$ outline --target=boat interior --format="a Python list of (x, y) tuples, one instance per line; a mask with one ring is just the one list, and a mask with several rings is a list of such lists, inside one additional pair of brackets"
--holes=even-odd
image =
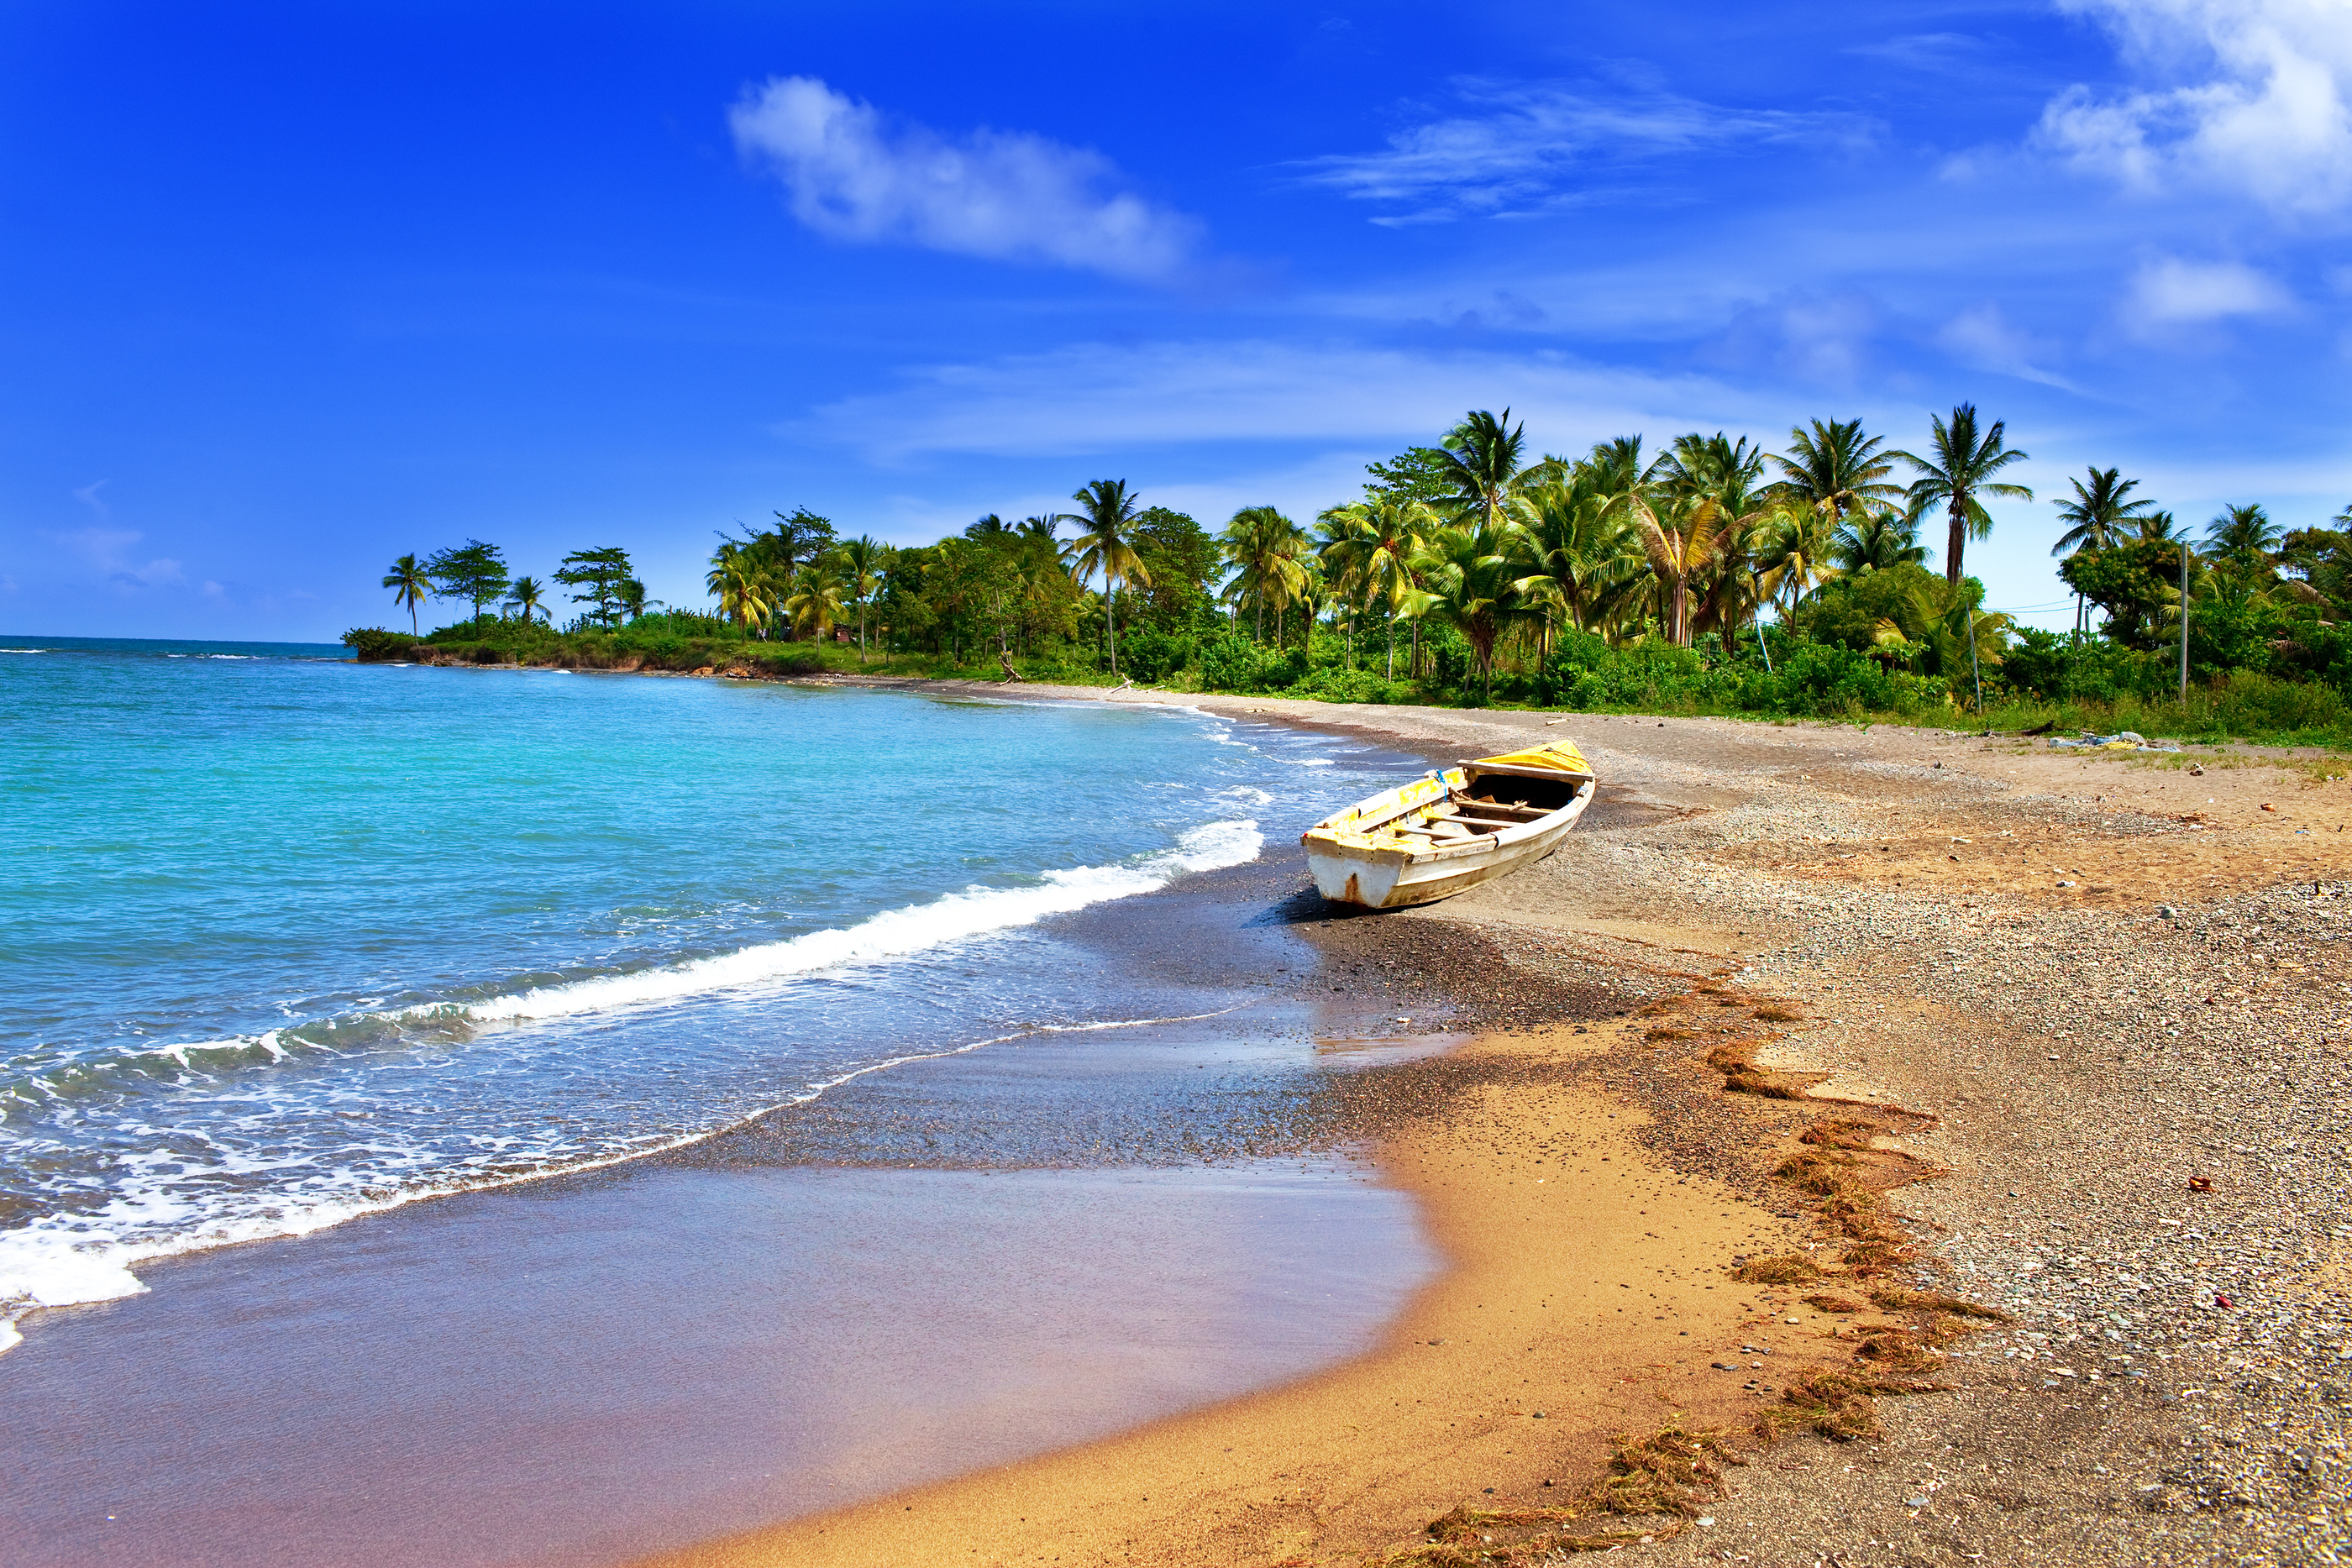
[(1545, 778), (1501, 771), (1475, 771), (1462, 787), (1450, 789), (1445, 799), (1408, 810), (1369, 830), (1370, 837), (1402, 847), (1426, 848), (1487, 836), (1539, 821), (1569, 806), (1587, 779), (1560, 773)]

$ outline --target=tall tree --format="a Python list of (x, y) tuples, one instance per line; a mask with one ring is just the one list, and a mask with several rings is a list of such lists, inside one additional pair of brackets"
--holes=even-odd
[(1851, 575), (1886, 570), (1898, 566), (1923, 564), (1927, 549), (1917, 542), (1918, 525), (1916, 519), (1902, 514), (1873, 510), (1858, 513), (1838, 528), (1832, 540), (1832, 558), (1840, 571)]
[(1390, 459), (1367, 465), (1366, 472), (1370, 477), (1364, 487), (1368, 499), (1403, 502), (1419, 501), (1432, 506), (1451, 495), (1453, 487), (1446, 475), (1447, 452), (1438, 447), (1414, 446)]
[(441, 596), (470, 601), (476, 621), (481, 619), (484, 604), (497, 601), (508, 588), (509, 573), (499, 549), (474, 538), (463, 546), (439, 550), (425, 564)]
[[(2128, 499), (2129, 492), (2137, 487), (2137, 481), (2121, 478), (2118, 467), (2101, 468), (2087, 468), (2088, 486), (2080, 479), (2069, 479), (2074, 497), (2056, 502), (2060, 520), (2068, 525), (2052, 549), (2053, 558), (2084, 550), (2109, 549), (2126, 539), (2126, 530), (2156, 505), (2152, 498)], [(2078, 591), (2076, 633), (2084, 632), (2087, 600)]]
[(1884, 437), (1865, 436), (1860, 418), (1846, 422), (1811, 420), (1809, 428), (1792, 427), (1789, 453), (1771, 457), (1782, 476), (1771, 487), (1775, 497), (1787, 505), (1818, 510), (1831, 529), (1856, 510), (1890, 508), (1904, 494), (1903, 487), (1889, 481), (1894, 454), (1880, 454)]
[(1265, 609), (1271, 606), (1276, 613), (1276, 646), (1283, 646), (1286, 609), (1301, 596), (1307, 586), (1307, 569), (1302, 557), (1307, 543), (1303, 528), (1272, 506), (1259, 506), (1237, 509), (1223, 531), (1221, 539), (1224, 559), (1239, 570), (1223, 591), (1237, 608), (1245, 603), (1255, 607), (1256, 640), (1264, 642)]
[(574, 551), (564, 557), (552, 575), (554, 580), (572, 588), (587, 590), (571, 594), (572, 602), (594, 604), (593, 619), (600, 627), (609, 628), (614, 624), (617, 612), (625, 601), (622, 586), (634, 576), (627, 550), (617, 546)]
[(2137, 487), (2138, 481), (2122, 478), (2116, 466), (2102, 470), (2095, 466), (2087, 468), (2088, 486), (2081, 479), (2069, 479), (2073, 497), (2055, 502), (2059, 519), (2069, 526), (2053, 547), (2051, 554), (2058, 558), (2079, 550), (2106, 549), (2125, 540), (2128, 529), (2157, 504), (2152, 498), (2129, 499), (2129, 493)]
[(1633, 517), (1619, 504), (1603, 468), (1589, 460), (1568, 465), (1559, 480), (1532, 488), (1527, 496), (1535, 517), (1528, 528), (1534, 544), (1533, 573), (1525, 591), (1563, 613), (1570, 626), (1591, 631), (1608, 603), (1639, 573), (1643, 552)]
[(421, 635), (417, 615), (417, 607), (423, 598), (432, 593), (434, 586), (426, 569), (414, 553), (407, 553), (396, 559), (388, 573), (383, 578), (382, 586), (394, 591), (395, 604), (411, 608), (413, 634)]
[(792, 591), (782, 606), (796, 630), (819, 642), (828, 638), (844, 612), (842, 598), (843, 583), (833, 569), (834, 558), (828, 554), (803, 565), (795, 571), (791, 581)]
[(2032, 500), (2031, 488), (1997, 480), (1994, 476), (2028, 455), (2005, 446), (2005, 422), (1996, 421), (1980, 432), (1974, 404), (1963, 403), (1953, 408), (1949, 421), (1931, 415), (1931, 448), (1925, 458), (1901, 450), (1889, 454), (1920, 472), (1907, 492), (1911, 513), (1916, 517), (1939, 502), (1947, 507), (1948, 521), (1946, 580), (1956, 587), (1963, 574), (1963, 554), (1967, 539), (1989, 536), (1993, 521), (1980, 501), (1981, 497)]
[(1124, 479), (1091, 481), (1072, 494), (1081, 509), (1076, 513), (1055, 515), (1055, 522), (1072, 522), (1080, 530), (1070, 545), (1071, 571), (1081, 581), (1098, 574), (1104, 581), (1110, 673), (1117, 676), (1117, 589), (1131, 580), (1149, 585), (1150, 575), (1135, 550), (1131, 538), (1139, 509), (1139, 497), (1129, 491)]
[(2266, 566), (2279, 546), (2283, 532), (2260, 504), (2229, 505), (2207, 525), (2205, 553), (2211, 559), (2225, 560), (2246, 570)]
[(800, 564), (807, 563), (834, 547), (837, 528), (831, 520), (799, 506), (792, 513), (773, 512), (778, 526), (754, 537), (766, 542), (774, 559), (771, 567), (780, 581), (788, 580)]
[(1150, 579), (1133, 597), (1129, 622), (1148, 618), (1163, 632), (1181, 634), (1195, 631), (1211, 610), (1213, 586), (1223, 572), (1217, 542), (1192, 516), (1160, 506), (1141, 509), (1131, 534), (1134, 546)]
[(1724, 545), (1728, 519), (1716, 496), (1703, 494), (1693, 497), (1663, 496), (1655, 506), (1644, 501), (1635, 512), (1641, 540), (1664, 592), (1667, 637), (1675, 644), (1687, 647), (1691, 640), (1688, 596), (1690, 579), (1715, 560)]
[(843, 542), (835, 552), (842, 567), (846, 589), (856, 612), (860, 664), (866, 662), (866, 609), (887, 570), (890, 553), (889, 547), (866, 535)]
[(721, 615), (740, 625), (747, 634), (766, 625), (777, 598), (774, 582), (763, 559), (741, 541), (724, 538), (710, 559), (710, 568), (706, 580), (709, 592), (719, 601)]
[(1469, 644), (1486, 699), (1491, 701), (1496, 643), (1524, 607), (1517, 588), (1531, 562), (1532, 552), (1523, 526), (1509, 517), (1489, 523), (1473, 514), (1461, 524), (1435, 528), (1414, 566), (1423, 586), (1411, 593), (1408, 612), (1416, 618), (1433, 616), (1458, 630)]
[(527, 575), (514, 579), (508, 588), (505, 601), (506, 605), (517, 611), (519, 620), (525, 625), (530, 624), (535, 615), (545, 614), (544, 594), (546, 587), (532, 577)]
[(1549, 463), (1521, 466), (1525, 426), (1511, 427), (1507, 407), (1499, 417), (1488, 411), (1473, 411), (1448, 438), (1438, 470), (1447, 490), (1442, 503), (1465, 524), (1492, 528), (1508, 521), (1525, 522), (1528, 514), (1520, 492), (1549, 475)]
[(1344, 592), (1352, 591), (1368, 609), (1376, 600), (1383, 603), (1386, 630), (1385, 679), (1394, 680), (1395, 625), (1413, 588), (1412, 560), (1424, 550), (1428, 535), (1439, 525), (1436, 516), (1425, 501), (1383, 495), (1325, 511), (1321, 519), (1330, 533), (1322, 552), (1328, 570)]

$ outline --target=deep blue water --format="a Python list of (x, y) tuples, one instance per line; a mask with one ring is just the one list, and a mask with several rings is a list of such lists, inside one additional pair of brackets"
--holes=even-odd
[(702, 1135), (884, 1062), (1038, 1029), (1112, 1026), (1202, 1002), (1101, 974), (1040, 921), (1257, 854), (1265, 822), (1303, 822), (1372, 787), (1340, 745), (1172, 708), (955, 701), (890, 693), (651, 678), (352, 665), (330, 647), (3, 640), (53, 652), (0, 653), (0, 1332), (9, 1312), (130, 1291), (141, 1260), (241, 1239), (301, 1232), (417, 1197), (626, 1157)]

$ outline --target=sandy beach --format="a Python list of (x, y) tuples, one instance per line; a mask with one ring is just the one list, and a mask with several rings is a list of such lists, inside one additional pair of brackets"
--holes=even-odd
[[(1321, 971), (1299, 983), (1475, 1038), (1448, 1054), (1355, 1074), (1353, 1114), (1388, 1180), (1414, 1196), (1448, 1263), (1370, 1354), (1320, 1375), (1102, 1442), (665, 1556), (663, 1563), (1509, 1562), (1612, 1544), (1658, 1561), (2021, 1563), (2324, 1561), (2347, 1542), (2343, 1457), (2352, 1176), (2343, 1142), (2351, 787), (2284, 753), (2082, 757), (2029, 740), (1940, 731), (1327, 706), (1262, 699), (1185, 698), (1223, 713), (1342, 731), (1442, 760), (1569, 734), (1607, 779), (1604, 807), (1545, 864), (1433, 907), (1379, 917), (1331, 918), (1309, 894), (1277, 911), (1321, 950)], [(1019, 695), (1101, 700), (1101, 692), (1023, 689)]]

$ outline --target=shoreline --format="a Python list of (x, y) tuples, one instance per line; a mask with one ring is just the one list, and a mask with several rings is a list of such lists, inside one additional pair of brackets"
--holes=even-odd
[[(2296, 789), (2286, 747), (2216, 772), (2053, 754), (2013, 739), (1944, 731), (1576, 715), (1570, 732), (1601, 771), (1614, 812), (1573, 834), (1553, 861), (1423, 911), (1320, 921), (1321, 985), (1394, 984), (1385, 954), (1417, 949), (1420, 988), (1487, 1036), (1443, 1062), (1538, 1064), (1557, 1044), (1531, 1029), (1530, 982), (1571, 949), (1587, 970), (1680, 975), (1694, 1010), (1709, 977), (1784, 998), (1791, 1021), (1748, 1059), (1812, 1102), (1751, 1099), (1695, 1132), (1664, 1134), (1652, 1095), (1649, 1145), (1622, 1160), (1660, 1184), (1711, 1182), (1712, 1214), (1775, 1224), (1790, 1246), (1822, 1234), (1770, 1171), (1802, 1124), (1843, 1104), (1886, 1108), (1861, 1161), (1909, 1167), (1887, 1219), (1909, 1263), (1892, 1277), (1981, 1300), (2011, 1319), (1967, 1342), (1915, 1319), (1947, 1394), (1881, 1403), (1859, 1456), (1801, 1436), (1715, 1487), (1705, 1530), (1665, 1517), (1624, 1549), (1675, 1563), (1739, 1552), (1766, 1563), (1895, 1544), (1979, 1562), (2196, 1561), (2272, 1538), (2343, 1542), (2331, 1510), (2309, 1519), (2254, 1460), (2175, 1472), (2136, 1456), (2252, 1445), (2195, 1399), (2213, 1377), (2195, 1291), (2154, 1312), (2126, 1292), (2087, 1330), (2072, 1275), (1993, 1263), (2021, 1199), (2060, 1233), (2154, 1231), (2176, 1155), (2168, 1139), (2117, 1144), (2149, 1082), (2196, 1081), (2178, 1054), (2188, 1037), (2226, 1049), (2232, 1014), (2156, 1018), (2105, 977), (1986, 990), (1981, 975), (2087, 955), (2138, 951), (2163, 897), (2158, 938), (2303, 877), (2306, 902), (2343, 893), (2342, 784), (2287, 807), (2267, 798)], [(648, 1561), (665, 1565), (886, 1562), (947, 1549), (970, 1562), (1350, 1563), (1414, 1548), (1449, 1510), (1544, 1505), (1605, 1482), (1608, 1431), (1641, 1437), (1633, 1410), (1743, 1431), (1758, 1407), (1647, 1354), (1622, 1356), (1614, 1370), (1674, 1396), (1644, 1406), (1592, 1397), (1591, 1349), (1521, 1337), (1528, 1291), (1568, 1301), (1572, 1289), (1479, 1228), (1481, 1215), (1516, 1215), (1515, 1162), (1544, 1127), (1490, 1121), (1465, 1143), (1429, 1091), (1383, 1146), (1383, 1168), (1421, 1199), (1454, 1265), (1404, 1315), (1382, 1349), (1314, 1379), (1061, 1454)], [(1550, 731), (1544, 716), (1210, 697), (1188, 706), (1346, 734), (1447, 762)], [(1681, 1061), (1680, 1104), (1726, 1112), (1731, 1099), (1691, 1049), (1622, 1025), (1570, 1038), (1590, 1062)], [(2040, 1048), (2069, 1037), (2048, 1019), (2058, 996), (2092, 997), (2126, 1029), (2112, 1072)], [(1719, 1337), (1775, 1332), (1849, 1358), (1860, 1317), (1814, 1313), (1784, 1291), (1765, 1324), (1708, 1321)], [(1540, 1426), (1507, 1403), (1515, 1374), (1538, 1366), (1564, 1387)], [(1005, 699), (1168, 701), (1170, 694), (978, 685)], [(2262, 1014), (2285, 1052), (2326, 1047), (2326, 1019)], [(2329, 1264), (2295, 1285), (2295, 1312), (2326, 1322)], [(1386, 1422), (1368, 1453), (1334, 1437), (1349, 1411)], [(1511, 1333), (1480, 1341), (1475, 1329), (1498, 1298), (1516, 1304)], [(1464, 1365), (1430, 1375), (1428, 1339), (1462, 1342)], [(2004, 1521), (2021, 1484), (2037, 1498), (2031, 1537)], [(1892, 1496), (1868, 1472), (1892, 1463), (1922, 1476)], [(1618, 1147), (1590, 1113), (1575, 1133), (1586, 1151)], [(2011, 1146), (2024, 1124), (2034, 1130), (2030, 1176)], [(2269, 1475), (2336, 1473), (2273, 1458)], [(2114, 1174), (2148, 1171), (2123, 1206)], [(2005, 1093), (1982, 1094), (1998, 1059)], [(2090, 1126), (2057, 1116), (2100, 1105)]]

